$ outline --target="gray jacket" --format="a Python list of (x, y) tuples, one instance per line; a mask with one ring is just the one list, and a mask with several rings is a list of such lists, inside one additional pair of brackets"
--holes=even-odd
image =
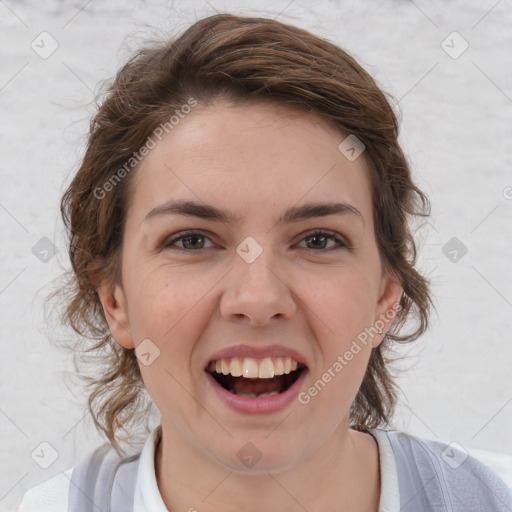
[[(512, 492), (494, 472), (476, 459), (452, 446), (437, 441), (427, 440), (399, 431), (386, 431), (394, 453), (397, 471), (400, 499), (400, 512), (512, 512)], [(108, 444), (104, 444), (86, 457), (74, 468), (70, 484), (68, 508), (69, 512), (133, 512), (133, 498), (140, 454), (124, 459), (119, 458)]]

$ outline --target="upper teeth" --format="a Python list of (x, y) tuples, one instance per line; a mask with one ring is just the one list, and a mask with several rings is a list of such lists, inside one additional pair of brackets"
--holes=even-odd
[(298, 362), (290, 357), (269, 357), (259, 360), (249, 357), (243, 358), (233, 357), (231, 358), (223, 358), (215, 361), (211, 361), (208, 370), (212, 372), (214, 371), (226, 375), (230, 374), (235, 377), (256, 378), (271, 378), (279, 375), (288, 374), (292, 371), (296, 370), (298, 366)]

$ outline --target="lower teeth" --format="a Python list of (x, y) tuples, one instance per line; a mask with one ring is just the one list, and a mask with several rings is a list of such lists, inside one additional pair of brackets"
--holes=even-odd
[(264, 393), (259, 395), (252, 393), (235, 393), (236, 395), (246, 397), (255, 398), (259, 398), (263, 397), (272, 396), (278, 394), (278, 392), (276, 391), (272, 391), (274, 392)]

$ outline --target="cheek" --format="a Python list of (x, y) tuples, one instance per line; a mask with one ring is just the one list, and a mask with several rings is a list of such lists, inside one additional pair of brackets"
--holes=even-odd
[(365, 341), (361, 341), (365, 335), (365, 329), (372, 325), (373, 313), (371, 290), (366, 283), (358, 274), (352, 271), (337, 280), (333, 278), (310, 305), (314, 313), (310, 318), (316, 327), (314, 334), (318, 344), (320, 353), (319, 365), (314, 369), (314, 375), (310, 376), (303, 400), (309, 400), (309, 411), (313, 414), (324, 415), (326, 408), (330, 411), (330, 420), (336, 422), (346, 415), (360, 387), (365, 374), (372, 348), (370, 337), (366, 336)]
[(313, 282), (309, 282), (305, 287), (302, 295), (305, 299), (308, 306), (324, 324), (325, 330), (334, 345), (341, 347), (354, 338), (373, 323), (376, 309), (376, 302), (375, 285), (368, 277), (369, 272), (363, 269), (359, 269), (354, 266), (343, 268), (338, 268), (336, 272), (332, 272), (316, 282), (316, 287), (312, 288)]
[(188, 383), (193, 372), (198, 370), (194, 356), (197, 342), (206, 330), (212, 315), (212, 302), (209, 298), (209, 294), (213, 293), (220, 278), (196, 271), (192, 274), (175, 266), (171, 267), (163, 265), (153, 270), (138, 274), (138, 278), (133, 280), (129, 306), (130, 327), (136, 344), (148, 339), (157, 347), (158, 357), (151, 366), (140, 365), (145, 382), (151, 387), (150, 380), (169, 379), (171, 375), (184, 383)]
[(131, 298), (129, 309), (130, 324), (132, 328), (139, 336), (148, 337), (152, 335), (161, 343), (165, 343), (168, 336), (172, 337), (173, 332), (181, 329), (180, 324), (186, 323), (188, 315), (199, 305), (209, 288), (209, 278), (192, 278), (189, 273), (180, 272), (176, 267), (168, 268), (164, 266), (154, 270), (141, 273), (132, 282), (131, 290), (128, 290), (128, 294)]
[(133, 281), (129, 311), (130, 325), (136, 344), (150, 340), (149, 348), (158, 356), (148, 365), (144, 364), (144, 359), (140, 359), (139, 364), (144, 384), (157, 406), (165, 404), (170, 392), (177, 401), (190, 399), (188, 395), (183, 389), (191, 390), (195, 384), (191, 366), (195, 363), (193, 356), (196, 343), (209, 320), (209, 315), (205, 310), (208, 290), (212, 288), (211, 279), (192, 278), (174, 269), (161, 267), (155, 271), (139, 274), (139, 278)]
[(327, 278), (317, 281), (316, 293), (306, 293), (308, 307), (314, 313), (308, 317), (315, 327), (314, 334), (318, 344), (321, 356), (320, 363), (311, 378), (311, 394), (317, 396), (312, 404), (312, 411), (335, 402), (337, 406), (333, 412), (336, 416), (349, 408), (362, 382), (372, 349), (371, 338), (365, 330), (373, 325), (376, 305), (375, 284), (367, 277), (372, 271), (351, 267), (339, 268)]

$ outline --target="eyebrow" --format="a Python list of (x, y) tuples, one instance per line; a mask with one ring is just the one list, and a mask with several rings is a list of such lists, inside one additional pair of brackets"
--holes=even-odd
[[(230, 225), (234, 225), (239, 223), (241, 219), (239, 216), (227, 210), (209, 205), (189, 200), (175, 201), (171, 200), (154, 208), (144, 217), (143, 222), (153, 218), (168, 215), (176, 214), (195, 217), (208, 220), (217, 221)], [(278, 224), (286, 224), (317, 217), (322, 217), (332, 215), (352, 215), (360, 219), (363, 225), (366, 226), (363, 216), (359, 210), (353, 206), (345, 203), (335, 202), (329, 202), (325, 203), (309, 203), (299, 206), (292, 206), (285, 211), (278, 220)]]

